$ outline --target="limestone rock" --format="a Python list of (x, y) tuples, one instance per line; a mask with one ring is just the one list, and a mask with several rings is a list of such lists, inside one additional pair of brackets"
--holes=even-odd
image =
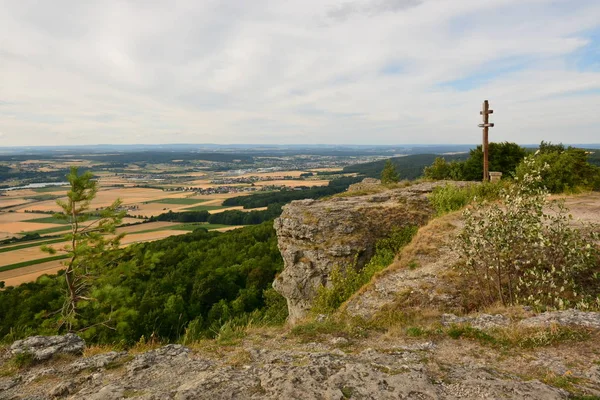
[(117, 352), (113, 351), (107, 353), (99, 354), (89, 357), (82, 358), (72, 363), (69, 367), (70, 371), (74, 373), (77, 373), (86, 369), (98, 369), (103, 368), (119, 358), (123, 357), (128, 353), (124, 352)]
[(504, 315), (498, 314), (493, 315), (487, 314), (483, 314), (472, 316), (460, 317), (453, 314), (442, 314), (442, 324), (445, 326), (456, 324), (468, 324), (477, 329), (489, 329), (491, 328), (508, 326), (510, 323), (510, 319)]
[(33, 336), (23, 340), (17, 340), (11, 345), (10, 350), (12, 355), (27, 353), (31, 354), (35, 360), (46, 360), (60, 353), (81, 354), (85, 347), (85, 342), (78, 336), (72, 333), (60, 336)]
[(567, 326), (570, 325), (580, 326), (600, 329), (600, 312), (586, 312), (574, 309), (568, 309), (570, 310), (545, 312), (530, 318), (521, 321), (520, 324), (524, 326), (546, 326), (554, 324)]
[(162, 365), (166, 365), (170, 363), (174, 360), (187, 358), (190, 351), (188, 348), (177, 344), (170, 344), (160, 348), (136, 356), (131, 362), (127, 364), (127, 369), (129, 373), (148, 368), (158, 364)]
[(292, 324), (303, 317), (310, 308), (320, 286), (330, 284), (329, 275), (335, 267), (343, 269), (353, 267), (361, 270), (373, 255), (377, 240), (387, 236), (395, 229), (413, 225), (420, 226), (427, 222), (433, 212), (426, 195), (438, 184), (430, 182), (368, 195), (335, 197), (324, 201), (305, 200), (295, 201), (284, 207), (282, 215), (275, 222), (278, 239), (278, 245), (284, 260), (284, 270), (272, 286), (288, 300), (289, 320)]

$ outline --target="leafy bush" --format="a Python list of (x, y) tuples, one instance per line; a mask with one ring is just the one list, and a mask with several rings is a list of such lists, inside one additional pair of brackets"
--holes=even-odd
[(562, 203), (556, 202), (548, 203), (548, 192), (542, 184), (542, 170), (533, 158), (525, 159), (525, 167), (532, 173), (527, 173), (513, 185), (503, 190), (504, 205), (479, 203), (464, 212), (465, 226), (459, 237), (458, 248), (464, 267), (463, 272), (473, 280), (478, 291), (474, 294), (479, 305), (488, 305), (499, 302), (505, 305), (526, 304), (538, 307), (564, 308), (573, 306), (581, 308), (596, 307), (600, 305), (600, 283), (599, 252), (594, 242), (598, 235), (573, 228), (570, 224), (572, 218)]
[(330, 313), (334, 311), (364, 285), (370, 281), (374, 274), (391, 264), (399, 250), (410, 242), (419, 228), (411, 226), (394, 231), (388, 238), (380, 239), (376, 244), (376, 253), (360, 272), (355, 267), (350, 267), (343, 270), (340, 268), (334, 268), (330, 276), (330, 285), (320, 287), (314, 302), (312, 310), (315, 313)]
[(565, 150), (563, 145), (553, 145), (542, 142), (540, 149), (536, 154), (532, 162), (523, 162), (517, 167), (516, 174), (521, 180), (527, 174), (531, 174), (533, 169), (542, 169), (541, 175), (543, 183), (551, 193), (574, 192), (581, 190), (600, 190), (600, 168), (589, 163), (587, 154), (585, 150), (570, 147)]

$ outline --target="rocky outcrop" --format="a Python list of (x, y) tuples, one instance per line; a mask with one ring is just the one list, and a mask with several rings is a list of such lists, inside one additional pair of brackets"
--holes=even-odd
[(33, 336), (23, 340), (18, 340), (11, 345), (10, 349), (11, 355), (24, 354), (31, 354), (34, 360), (46, 360), (57, 354), (81, 354), (85, 347), (85, 342), (77, 335), (71, 333), (61, 336)]
[(387, 191), (374, 194), (353, 196), (345, 195), (324, 201), (306, 200), (295, 201), (284, 207), (282, 215), (275, 222), (278, 239), (278, 245), (284, 260), (284, 269), (272, 286), (288, 300), (289, 320), (292, 324), (303, 317), (310, 308), (319, 287), (330, 283), (329, 276), (335, 267), (343, 269), (351, 267), (361, 269), (372, 256), (378, 239), (388, 236), (392, 230), (412, 225), (424, 225), (433, 213), (425, 194), (432, 189), (432, 184), (427, 183), (406, 188)]
[[(426, 224), (433, 212), (426, 195), (441, 183), (426, 182), (403, 188), (383, 191), (379, 185), (379, 191), (373, 194), (361, 195), (363, 187), (357, 187), (359, 196), (348, 193), (324, 201), (306, 200), (295, 201), (284, 207), (282, 215), (275, 222), (279, 248), (284, 260), (284, 270), (275, 280), (273, 287), (287, 299), (289, 314), (289, 321), (293, 323), (304, 317), (311, 306), (320, 286), (330, 284), (330, 274), (335, 267), (343, 269), (351, 267), (361, 269), (372, 256), (378, 240), (389, 235), (393, 230), (412, 225), (420, 226)], [(377, 183), (369, 181), (366, 185), (371, 187)], [(460, 182), (456, 185), (469, 184)]]

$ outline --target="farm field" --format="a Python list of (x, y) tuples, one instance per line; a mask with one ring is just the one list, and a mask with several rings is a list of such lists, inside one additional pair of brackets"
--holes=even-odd
[[(250, 156), (242, 154), (194, 153), (191, 157), (189, 152), (151, 151), (147, 153), (93, 152), (75, 155), (72, 151), (53, 154), (50, 150), (49, 154), (32, 154), (26, 157), (12, 156), (0, 159), (0, 171), (8, 171), (0, 181), (0, 186), (11, 190), (0, 189), (0, 242), (0, 278), (8, 286), (36, 279), (40, 274), (57, 272), (60, 261), (43, 261), (50, 256), (39, 249), (42, 244), (62, 245), (64, 235), (71, 229), (67, 221), (54, 218), (52, 214), (60, 211), (57, 200), (65, 201), (69, 186), (59, 184), (65, 182), (69, 167), (75, 166), (92, 171), (98, 181), (98, 191), (90, 206), (90, 213), (100, 211), (118, 199), (122, 201), (121, 210), (127, 214), (117, 232), (128, 233), (121, 243), (125, 246), (138, 242), (150, 241), (187, 233), (199, 227), (198, 223), (145, 222), (148, 218), (168, 212), (207, 211), (211, 214), (232, 210), (248, 212), (267, 209), (244, 209), (238, 206), (223, 206), (223, 201), (229, 198), (254, 194), (238, 189), (252, 186), (248, 183), (237, 183), (234, 178), (257, 177), (274, 179), (254, 182), (258, 189), (269, 186), (306, 187), (327, 185), (330, 181), (314, 175), (303, 180), (302, 175), (309, 172), (342, 170), (330, 156), (316, 157), (304, 155)], [(202, 224), (208, 230), (225, 231), (241, 227), (213, 224)], [(1, 271), (2, 267), (11, 266), (9, 271)], [(233, 183), (213, 183), (229, 181)]]

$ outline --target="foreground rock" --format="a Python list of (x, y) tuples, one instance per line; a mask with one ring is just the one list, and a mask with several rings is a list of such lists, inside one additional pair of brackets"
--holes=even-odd
[(70, 333), (62, 336), (35, 336), (22, 340), (18, 340), (11, 345), (10, 349), (11, 355), (26, 354), (31, 354), (32, 358), (39, 361), (47, 360), (57, 354), (81, 354), (85, 347), (85, 342), (77, 335)]
[(361, 269), (373, 255), (376, 241), (389, 235), (393, 230), (408, 226), (422, 226), (432, 217), (433, 211), (426, 196), (433, 188), (442, 183), (423, 183), (403, 188), (365, 195), (335, 197), (324, 201), (305, 200), (295, 201), (284, 207), (282, 215), (275, 222), (278, 239), (278, 245), (284, 260), (284, 272), (274, 281), (273, 287), (287, 299), (289, 314), (289, 321), (293, 323), (302, 318), (310, 308), (319, 287), (330, 283), (330, 275), (335, 266), (343, 269), (351, 267)]
[[(241, 347), (231, 355), (214, 359), (201, 354), (195, 354), (183, 346), (171, 345), (132, 357), (114, 353), (109, 357), (113, 363), (110, 369), (102, 368), (73, 373), (82, 363), (97, 366), (97, 359), (89, 364), (83, 359), (69, 365), (57, 365), (48, 372), (48, 367), (41, 365), (24, 372), (18, 377), (0, 377), (0, 399), (47, 399), (56, 398), (109, 400), (130, 397), (141, 399), (212, 399), (444, 399), (504, 398), (509, 399), (567, 399), (568, 393), (535, 380), (524, 381), (513, 376), (478, 365), (468, 360), (450, 365), (442, 378), (429, 364), (429, 359), (435, 356), (436, 346), (428, 342), (381, 350), (368, 348), (351, 354), (320, 344), (308, 344), (285, 350), (267, 350), (281, 346)], [(45, 371), (42, 379), (39, 370)]]

